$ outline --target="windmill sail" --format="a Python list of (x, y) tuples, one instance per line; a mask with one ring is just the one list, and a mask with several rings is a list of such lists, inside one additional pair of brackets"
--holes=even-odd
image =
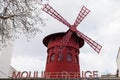
[(73, 25), (69, 25), (71, 24), (69, 23), (58, 13), (48, 4), (46, 4), (42, 10), (44, 11), (56, 19), (64, 24), (68, 27), (70, 28), (65, 35), (61, 41), (60, 46), (64, 46), (62, 45), (66, 46), (70, 39), (72, 34), (73, 34), (74, 31), (79, 37), (80, 37), (84, 39), (98, 54), (99, 53), (102, 47), (102, 46), (97, 43), (82, 33), (75, 28), (80, 24), (80, 23), (87, 15), (90, 11), (89, 9), (88, 9), (84, 6), (82, 7)]

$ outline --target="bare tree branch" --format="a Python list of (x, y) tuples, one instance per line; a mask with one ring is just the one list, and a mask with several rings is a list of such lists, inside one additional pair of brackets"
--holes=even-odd
[[(45, 24), (42, 18), (41, 17), (42, 0), (0, 0), (0, 49), (6, 45), (10, 43), (10, 41), (12, 41), (17, 38), (19, 37), (16, 35), (23, 35), (27, 37), (28, 38), (33, 38), (36, 34), (36, 33), (40, 31), (40, 27), (37, 27), (36, 24), (42, 25)], [(45, 0), (47, 1), (49, 0)]]

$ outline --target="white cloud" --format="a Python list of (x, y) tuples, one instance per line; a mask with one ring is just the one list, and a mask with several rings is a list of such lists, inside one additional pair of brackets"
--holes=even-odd
[[(82, 22), (78, 27), (79, 30), (94, 40), (99, 43), (103, 46), (100, 54), (99, 55), (86, 44), (85, 45), (80, 51), (81, 51), (80, 58), (81, 69), (86, 70), (99, 70), (100, 74), (111, 73), (115, 74), (116, 68), (116, 59), (117, 51), (120, 45), (120, 30), (120, 9), (119, 11), (120, 5), (119, 6), (120, 2), (119, 0), (101, 0), (97, 1), (95, 0), (87, 1), (89, 0), (84, 1), (76, 0), (77, 1), (71, 0), (50, 0), (50, 5), (54, 7), (68, 22), (73, 23), (79, 11), (82, 6), (83, 5), (87, 6), (91, 11), (90, 13)], [(48, 22), (47, 20), (46, 23), (47, 25), (45, 27), (41, 27), (42, 33), (41, 33), (35, 37), (37, 38), (31, 40), (28, 44), (25, 40), (25, 39), (20, 40), (16, 42), (14, 49), (12, 64), (13, 65), (19, 70), (27, 69), (32, 70), (43, 70), (45, 66), (46, 57), (47, 55), (46, 48), (42, 43), (42, 39), (47, 35), (52, 33), (59, 32), (67, 31), (68, 29), (66, 26), (56, 20), (45, 13), (44, 15), (43, 13), (44, 18), (48, 18)]]
[[(45, 61), (41, 60), (42, 59), (35, 57), (33, 57), (29, 56), (31, 57), (27, 56), (23, 56), (25, 57), (19, 56), (15, 58), (13, 58), (12, 62), (13, 60), (13, 64), (16, 69), (22, 71), (29, 71), (33, 70), (34, 71), (38, 71), (44, 69)], [(17, 63), (16, 64), (16, 62), (17, 62)], [(37, 64), (39, 65), (36, 65)], [(43, 66), (43, 64), (44, 64), (44, 65)], [(41, 67), (43, 68), (40, 68)]]

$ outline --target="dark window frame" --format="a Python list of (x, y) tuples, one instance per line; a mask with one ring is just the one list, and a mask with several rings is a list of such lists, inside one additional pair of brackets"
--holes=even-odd
[(71, 62), (72, 60), (72, 54), (69, 52), (68, 51), (67, 57), (67, 61)]
[(55, 59), (55, 54), (53, 52), (50, 57), (50, 62), (53, 62)]

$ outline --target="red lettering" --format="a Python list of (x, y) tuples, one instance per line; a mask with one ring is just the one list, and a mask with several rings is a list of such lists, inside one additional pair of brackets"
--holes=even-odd
[(17, 75), (15, 71), (14, 71), (12, 75), (12, 78), (20, 78), (21, 76), (21, 72), (19, 72), (21, 71), (17, 72)]
[(24, 78), (29, 78), (28, 75), (30, 74), (26, 71), (24, 71), (21, 73), (21, 77)]
[(93, 71), (93, 78), (98, 77), (98, 71)]
[[(91, 76), (92, 72), (90, 71), (86, 71), (84, 75), (85, 78), (90, 77), (88, 78), (92, 78), (92, 74)], [(88, 74), (89, 74), (89, 75), (88, 76)]]
[[(62, 78), (72, 77), (73, 78), (80, 78), (78, 77), (83, 78), (97, 78), (98, 76), (98, 71), (81, 71), (81, 73), (77, 72), (70, 73), (68, 72), (64, 72), (59, 75), (62, 75)], [(15, 72), (15, 70), (12, 75), (12, 78), (17, 78), (15, 79), (20, 78), (38, 78), (38, 71), (34, 71), (32, 75), (32, 73), (30, 70), (29, 72), (27, 71), (20, 72), (22, 71)], [(50, 73), (42, 73), (41, 77), (48, 78), (51, 76)], [(57, 77), (59, 76), (58, 74)]]
[(34, 71), (34, 78), (37, 78), (38, 76), (38, 71)]
[(84, 78), (84, 71), (82, 71), (82, 78)]

